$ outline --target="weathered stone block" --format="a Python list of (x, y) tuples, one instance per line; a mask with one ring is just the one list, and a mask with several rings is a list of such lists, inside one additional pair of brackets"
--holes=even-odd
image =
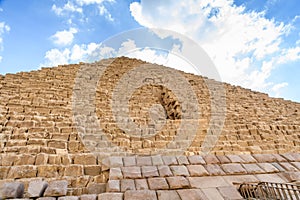
[(98, 195), (98, 200), (123, 200), (123, 193), (103, 193), (101, 194)]
[(87, 186), (87, 190), (88, 194), (100, 194), (106, 192), (106, 183), (92, 183)]
[(83, 174), (83, 166), (81, 165), (73, 165), (65, 167), (64, 174), (64, 176), (82, 176)]
[(29, 197), (42, 197), (48, 185), (49, 184), (45, 181), (39, 180), (34, 180), (29, 182), (28, 190), (27, 192)]
[(129, 190), (124, 193), (124, 200), (134, 200), (132, 199), (137, 200), (157, 200), (156, 192), (155, 191), (147, 190)]
[(149, 189), (148, 184), (146, 179), (135, 179), (135, 182), (136, 190), (145, 190)]
[(38, 171), (37, 175), (38, 177), (53, 178), (58, 176), (58, 168), (57, 166), (53, 166), (48, 165), (44, 166), (38, 166)]
[(65, 180), (59, 180), (57, 181), (53, 181), (49, 182), (49, 184), (45, 191), (44, 196), (47, 197), (54, 197), (65, 196), (67, 194), (67, 190), (68, 182)]
[(124, 192), (128, 190), (135, 190), (136, 188), (135, 189), (135, 184), (133, 179), (123, 179), (120, 181), (121, 187), (121, 192)]
[(158, 190), (157, 193), (158, 200), (181, 200), (180, 196), (178, 195), (177, 191), (173, 190), (169, 191), (163, 190)]
[(97, 163), (96, 157), (92, 154), (77, 154), (76, 156), (75, 154), (74, 163), (75, 164), (90, 165), (96, 165)]
[(101, 166), (97, 165), (91, 165), (89, 166), (84, 166), (84, 174), (86, 175), (95, 176), (100, 174), (101, 170)]
[(65, 196), (63, 197), (58, 197), (58, 199), (56, 200), (79, 200), (79, 197), (77, 196)]
[(152, 190), (165, 190), (169, 189), (169, 186), (165, 178), (149, 178), (148, 180), (149, 188)]
[(170, 189), (182, 189), (189, 188), (190, 186), (189, 181), (184, 177), (178, 176), (174, 176), (176, 177), (168, 177), (166, 178), (169, 184)]
[(106, 188), (106, 192), (119, 192), (121, 191), (120, 186), (120, 181), (118, 180), (109, 180), (107, 183)]
[(24, 193), (24, 184), (20, 182), (7, 182), (9, 183), (4, 183), (2, 187), (0, 189), (0, 198), (6, 199), (7, 198), (22, 198)]
[(11, 167), (9, 172), (7, 178), (15, 178), (13, 179), (20, 178), (29, 178), (36, 177), (37, 172), (37, 168), (38, 167), (29, 165), (27, 166), (13, 166)]
[(97, 195), (95, 194), (85, 194), (80, 196), (80, 200), (97, 200)]

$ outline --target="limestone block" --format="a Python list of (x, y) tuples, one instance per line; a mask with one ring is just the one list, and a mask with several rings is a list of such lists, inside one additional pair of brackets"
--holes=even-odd
[(82, 176), (84, 174), (83, 171), (83, 166), (81, 165), (71, 165), (66, 167), (65, 166), (64, 175), (65, 176)]
[(29, 178), (36, 177), (37, 171), (37, 167), (35, 166), (29, 165), (27, 166), (13, 166), (11, 167), (9, 172), (7, 178), (15, 178), (13, 179), (20, 178)]
[(14, 162), (17, 158), (17, 155), (9, 153), (10, 154), (3, 154), (2, 157), (2, 166), (12, 166)]
[(47, 197), (54, 197), (65, 196), (67, 194), (67, 190), (68, 182), (65, 180), (56, 180), (58, 181), (53, 181), (49, 182), (49, 184), (45, 191), (44, 196)]
[(128, 156), (123, 158), (124, 165), (125, 167), (136, 166), (136, 157), (134, 156)]
[(206, 163), (202, 156), (198, 155), (191, 155), (193, 156), (188, 156), (188, 161), (189, 159), (190, 164), (206, 164)]
[(157, 167), (159, 172), (159, 175), (162, 177), (173, 176), (173, 175), (169, 167), (170, 166), (162, 165)]
[(188, 165), (187, 167), (189, 171), (191, 177), (192, 176), (205, 176), (209, 175), (209, 174), (205, 168), (201, 165)]
[(124, 200), (133, 200), (131, 199), (138, 200), (157, 200), (156, 192), (155, 191), (147, 190), (129, 190), (124, 193)]
[(187, 166), (170, 166), (170, 168), (174, 176), (189, 176), (189, 173), (187, 168), (185, 167)]
[(28, 190), (27, 192), (29, 197), (42, 197), (48, 185), (49, 184), (45, 181), (39, 180), (34, 180), (29, 182)]
[(98, 200), (123, 200), (123, 193), (103, 193), (101, 194), (98, 195)]
[(159, 176), (158, 170), (156, 166), (142, 166), (141, 169), (142, 169), (142, 173), (143, 177), (147, 178), (150, 177), (155, 177)]
[(56, 200), (79, 200), (79, 197), (77, 196), (65, 196), (63, 197), (58, 197), (58, 199)]
[(58, 176), (58, 167), (56, 166), (46, 165), (44, 166), (38, 166), (38, 171), (37, 175), (38, 177), (53, 178)]
[(87, 175), (95, 176), (100, 174), (101, 170), (101, 166), (97, 165), (87, 165), (89, 166), (84, 166), (84, 174)]
[(135, 182), (136, 190), (145, 190), (149, 189), (148, 184), (146, 179), (135, 179)]
[(120, 180), (109, 180), (107, 183), (106, 188), (106, 192), (119, 192), (121, 191), (120, 186)]
[(41, 153), (36, 156), (35, 165), (46, 165), (48, 161), (48, 155), (43, 153)]
[(177, 176), (173, 177), (168, 177), (166, 178), (169, 184), (171, 190), (172, 189), (182, 189), (189, 188), (190, 186), (189, 181), (184, 177), (180, 176)]
[(48, 147), (56, 148), (61, 149), (66, 149), (67, 147), (67, 142), (62, 140), (53, 140), (48, 142)]
[(24, 184), (20, 182), (6, 182), (8, 183), (4, 183), (2, 187), (0, 189), (0, 198), (6, 199), (7, 198), (22, 198), (24, 193)]
[(165, 178), (149, 178), (148, 180), (149, 188), (152, 190), (165, 190), (169, 189), (169, 186)]
[(79, 154), (81, 155), (77, 154), (79, 155), (75, 155), (74, 162), (74, 164), (90, 165), (96, 165), (97, 163), (96, 157), (92, 154)]
[(124, 192), (128, 190), (133, 190), (137, 189), (135, 187), (135, 183), (133, 179), (122, 179), (120, 182), (121, 188), (121, 192)]
[(10, 169), (10, 167), (2, 166), (0, 166), (0, 179), (4, 180), (4, 178), (5, 180)]
[[(191, 200), (189, 199), (198, 200), (209, 200), (209, 198), (204, 194), (202, 190), (198, 189), (184, 189), (182, 190), (177, 190), (178, 193), (181, 199), (182, 200)], [(214, 199), (216, 198), (211, 198)], [(221, 199), (219, 198), (221, 200), (222, 198)]]
[(152, 161), (150, 156), (139, 156), (136, 158), (137, 166), (152, 166)]
[(168, 191), (164, 190), (158, 190), (157, 193), (158, 200), (181, 200), (181, 199), (176, 190), (172, 190)]
[(132, 179), (138, 178), (142, 178), (141, 169), (140, 167), (123, 167), (122, 169), (123, 177), (126, 178), (134, 178)]
[(100, 194), (105, 192), (106, 190), (106, 183), (91, 183), (87, 186), (87, 190), (88, 194)]
[(58, 155), (54, 154), (56, 155), (49, 155), (48, 158), (48, 164), (53, 165), (60, 165), (61, 163), (61, 157), (62, 156)]
[(97, 200), (97, 195), (95, 194), (85, 194), (80, 196), (80, 200)]
[(123, 178), (123, 176), (121, 168), (110, 168), (109, 179), (112, 180), (118, 180)]
[(152, 164), (157, 166), (162, 165), (163, 165), (163, 161), (161, 156), (159, 155), (154, 155), (156, 156), (151, 156), (152, 160)]

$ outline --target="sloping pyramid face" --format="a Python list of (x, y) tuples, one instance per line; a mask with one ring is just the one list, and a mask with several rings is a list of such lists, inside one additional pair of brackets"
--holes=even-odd
[[(98, 194), (103, 192), (103, 200), (113, 194), (114, 199), (139, 199), (139, 195), (162, 200), (164, 195), (174, 195), (174, 199), (190, 195), (203, 196), (214, 198), (239, 197), (231, 183), (236, 182), (245, 182), (272, 181), (289, 182), (299, 180), (300, 160), (299, 152), (300, 148), (300, 104), (294, 102), (268, 97), (268, 95), (164, 67), (129, 58), (122, 57), (114, 59), (103, 60), (92, 64), (79, 64), (46, 68), (36, 71), (5, 75), (0, 77), (0, 185), (13, 181), (25, 182), (25, 196), (30, 197), (29, 184), (34, 180), (44, 180), (50, 182), (54, 180), (67, 180), (67, 195)], [(213, 95), (222, 89), (221, 95)], [(48, 192), (50, 196), (60, 196)], [(133, 186), (137, 193), (132, 192)], [(139, 193), (143, 189), (150, 189)]]

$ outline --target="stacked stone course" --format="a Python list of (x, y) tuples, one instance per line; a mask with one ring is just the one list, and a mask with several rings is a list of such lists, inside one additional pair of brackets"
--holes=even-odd
[[(113, 169), (103, 165), (101, 157), (97, 157), (85, 147), (78, 134), (78, 130), (73, 121), (72, 98), (75, 80), (78, 70), (82, 65), (99, 66), (112, 62), (106, 69), (97, 86), (95, 102), (97, 116), (108, 139), (114, 145), (124, 148), (129, 155), (154, 155), (159, 150), (174, 152), (180, 147), (180, 143), (171, 143), (177, 133), (183, 111), (181, 105), (173, 91), (168, 88), (155, 84), (158, 80), (145, 79), (146, 84), (134, 92), (129, 102), (130, 115), (138, 126), (148, 125), (152, 123), (150, 119), (166, 120), (166, 123), (160, 132), (151, 137), (141, 138), (132, 137), (118, 127), (111, 110), (111, 101), (114, 88), (123, 75), (129, 71), (146, 63), (140, 60), (122, 57), (111, 60), (104, 60), (90, 64), (75, 64), (50, 68), (45, 68), (35, 71), (0, 76), (0, 188), (4, 183), (18, 181), (24, 183), (24, 196), (28, 197), (28, 186), (31, 181), (40, 180), (48, 182), (55, 180), (66, 180), (68, 184), (66, 196), (89, 194), (95, 194), (105, 191), (106, 184), (114, 174), (108, 173)], [(273, 169), (267, 165), (252, 166), (250, 163), (242, 168), (231, 165), (236, 155), (246, 156), (250, 154), (282, 154), (300, 151), (300, 104), (282, 99), (268, 97), (268, 95), (224, 83), (226, 94), (226, 118), (222, 132), (216, 145), (210, 153), (228, 160), (228, 164), (220, 167), (215, 163), (208, 165), (191, 165), (193, 158), (179, 161), (188, 168), (170, 167), (171, 172), (181, 177), (191, 173), (196, 173), (200, 176), (205, 175), (239, 174), (249, 170), (255, 172), (264, 172)], [(198, 99), (200, 113), (199, 120), (199, 129), (190, 147), (185, 151), (185, 155), (191, 156), (201, 154), (201, 147), (208, 129), (211, 116), (210, 92), (204, 81), (215, 81), (199, 76), (180, 72), (191, 85)], [(147, 182), (152, 187), (159, 185), (159, 190), (170, 187), (170, 180), (159, 177)], [(155, 104), (162, 105), (156, 108), (156, 113), (148, 113), (149, 108)], [(154, 123), (149, 129), (149, 133), (156, 133), (157, 128)], [(145, 187), (141, 180), (138, 184), (134, 178), (135, 187)], [(103, 151), (113, 151), (114, 147), (104, 147)], [(292, 170), (289, 165), (280, 164), (282, 168)], [(176, 195), (182, 196), (185, 191), (181, 189)], [(112, 182), (108, 182), (112, 187), (112, 191), (117, 190)], [(141, 165), (141, 169), (146, 171), (150, 169)], [(299, 164), (294, 162), (293, 166), (299, 169)], [(156, 190), (155, 195), (165, 195)], [(194, 189), (189, 186), (183, 189)], [(119, 166), (113, 168), (117, 171)]]

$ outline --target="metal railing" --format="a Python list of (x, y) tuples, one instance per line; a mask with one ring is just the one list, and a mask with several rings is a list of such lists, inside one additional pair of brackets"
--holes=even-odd
[(251, 199), (272, 200), (300, 200), (300, 185), (283, 183), (282, 183), (261, 182), (257, 184), (245, 183), (241, 184), (239, 188), (239, 191), (244, 198), (247, 199)]

